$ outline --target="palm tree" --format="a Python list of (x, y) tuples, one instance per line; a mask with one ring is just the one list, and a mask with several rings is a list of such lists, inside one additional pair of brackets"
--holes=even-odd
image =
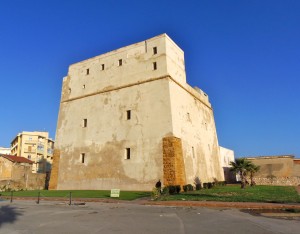
[(243, 190), (246, 186), (246, 178), (248, 170), (248, 169), (250, 166), (251, 162), (247, 160), (244, 158), (238, 158), (234, 160), (236, 161), (234, 162), (230, 162), (231, 167), (230, 170), (231, 172), (232, 170), (235, 174), (239, 174), (241, 179), (241, 187)]
[(249, 185), (254, 186), (256, 184), (254, 180), (254, 174), (259, 171), (260, 168), (261, 167), (254, 164), (251, 162), (250, 163), (248, 166), (247, 171), (250, 172), (250, 176), (251, 184)]

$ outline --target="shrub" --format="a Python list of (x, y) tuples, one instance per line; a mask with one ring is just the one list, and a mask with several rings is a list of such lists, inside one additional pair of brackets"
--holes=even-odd
[(154, 188), (152, 189), (151, 198), (155, 200), (159, 198), (160, 196), (160, 192), (158, 188)]
[(168, 190), (168, 194), (172, 195), (177, 194), (180, 192), (181, 188), (181, 186), (179, 185), (168, 185), (170, 186), (166, 186), (163, 190), (164, 195), (166, 191), (167, 192)]
[(190, 184), (186, 184), (188, 185), (184, 185), (183, 188), (184, 192), (191, 191), (193, 191), (193, 186)]
[(202, 188), (201, 184), (196, 184), (196, 190), (200, 190)]
[(162, 190), (162, 194), (165, 195), (169, 195), (170, 194), (169, 191), (169, 187), (164, 187)]
[(176, 192), (177, 194), (180, 193), (181, 189), (181, 186), (180, 185), (176, 185), (175, 188), (176, 188)]

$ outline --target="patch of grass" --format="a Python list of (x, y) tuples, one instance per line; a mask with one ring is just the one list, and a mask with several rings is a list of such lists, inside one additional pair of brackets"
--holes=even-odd
[[(57, 197), (61, 198), (66, 197), (64, 198), (68, 199), (71, 191), (72, 193), (72, 198), (110, 198), (110, 191), (108, 190), (39, 190), (41, 191), (35, 190), (31, 190), (33, 191), (17, 191), (13, 192), (13, 196), (16, 197), (38, 197), (38, 193), (40, 192), (40, 196), (43, 197)], [(129, 200), (133, 200), (144, 197), (148, 197), (152, 194), (150, 192), (128, 191), (123, 191), (121, 190), (119, 198), (114, 198), (112, 199)], [(9, 192), (1, 192), (2, 196), (9, 196), (12, 194)]]
[(162, 196), (159, 200), (175, 200), (210, 201), (238, 202), (259, 202), (282, 203), (300, 203), (300, 197), (296, 191), (295, 187), (287, 186), (260, 186), (248, 187), (245, 189), (241, 189), (239, 185), (234, 185), (232, 186), (224, 186), (216, 187), (209, 189), (201, 189), (201, 190), (182, 193), (176, 195)]

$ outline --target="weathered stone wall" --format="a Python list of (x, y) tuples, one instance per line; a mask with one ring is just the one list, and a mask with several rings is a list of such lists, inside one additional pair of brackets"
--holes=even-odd
[[(259, 185), (269, 185), (286, 186), (299, 186), (300, 184), (300, 177), (275, 177), (271, 178), (261, 177), (255, 177), (254, 179), (256, 184)], [(247, 180), (250, 181), (250, 178)]]
[(260, 166), (259, 171), (255, 175), (254, 179), (255, 179), (256, 184), (261, 185), (271, 185), (292, 186), (296, 186), (300, 184), (300, 164), (297, 163), (298, 160), (294, 160), (294, 156), (286, 155), (280, 156), (268, 156), (252, 158), (245, 158), (252, 162), (256, 165)]
[(300, 160), (298, 159), (294, 159), (293, 172), (293, 176), (300, 177)]
[(182, 148), (182, 144), (181, 139), (174, 137), (164, 137), (163, 140), (163, 184), (164, 186), (173, 185), (180, 185), (182, 186), (186, 184), (185, 171), (185, 167), (183, 157)]
[(53, 160), (51, 172), (49, 186), (49, 190), (56, 190), (57, 188), (58, 176), (59, 168), (60, 152), (58, 149), (55, 149), (53, 153)]
[(220, 155), (215, 122), (212, 108), (208, 101), (208, 97), (205, 101), (201, 96), (208, 96), (201, 91), (195, 91), (198, 89), (191, 90), (192, 88), (187, 84), (183, 87), (173, 80), (170, 83), (170, 94), (172, 117), (173, 135), (181, 139), (182, 139), (183, 158), (185, 163), (186, 181), (189, 184), (193, 184), (195, 179), (199, 180), (203, 183), (208, 182), (212, 182), (216, 179), (219, 181), (224, 181), (224, 173), (220, 163)]
[(272, 177), (282, 178), (291, 177), (293, 176), (293, 167), (294, 165), (293, 160), (293, 156), (279, 156), (273, 157), (272, 156), (268, 157), (247, 158), (246, 159), (252, 162), (256, 165), (260, 166), (260, 169), (256, 174), (257, 177), (265, 178)]
[(0, 181), (2, 178), (2, 180), (6, 179), (10, 179), (12, 175), (12, 172), (13, 162), (10, 161), (2, 157), (0, 157)]
[(14, 190), (29, 190), (44, 189), (45, 185), (45, 180), (46, 174), (38, 173), (32, 173), (30, 164), (28, 165), (14, 164), (12, 169), (13, 173), (11, 178), (4, 179), (0, 180), (0, 190), (5, 190), (9, 189)]

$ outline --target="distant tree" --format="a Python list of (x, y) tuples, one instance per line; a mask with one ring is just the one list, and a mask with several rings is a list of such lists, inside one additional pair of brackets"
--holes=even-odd
[(260, 166), (253, 164), (255, 163), (250, 162), (250, 164), (248, 164), (247, 170), (250, 174), (250, 178), (251, 182), (250, 185), (252, 186), (256, 185), (255, 181), (254, 180), (254, 174), (259, 171), (260, 167)]
[(251, 163), (251, 162), (243, 158), (239, 158), (235, 159), (235, 162), (230, 162), (231, 167), (230, 170), (231, 171), (235, 173), (240, 175), (241, 183), (241, 187), (243, 190), (246, 186), (247, 181), (246, 179), (247, 173), (250, 167)]

